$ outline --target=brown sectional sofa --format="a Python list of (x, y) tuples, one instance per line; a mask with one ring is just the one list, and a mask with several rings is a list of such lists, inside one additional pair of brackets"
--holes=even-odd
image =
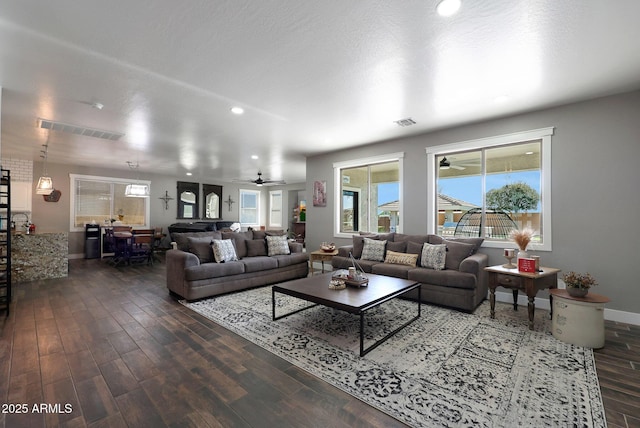
[[(436, 235), (409, 235), (397, 233), (372, 235), (353, 235), (353, 245), (338, 247), (338, 254), (332, 258), (333, 269), (345, 269), (352, 264), (349, 257), (350, 253), (365, 272), (415, 280), (421, 283), (423, 302), (445, 306), (468, 312), (472, 312), (487, 297), (488, 285), (487, 275), (484, 269), (488, 264), (488, 255), (477, 252), (483, 241), (483, 238), (457, 238), (445, 239)], [(385, 253), (391, 251), (410, 254), (418, 254), (417, 266), (361, 259), (365, 238), (386, 241)], [(423, 243), (436, 244), (446, 244), (445, 270), (437, 270), (420, 266), (420, 257)], [(418, 291), (406, 295), (417, 300)]]
[[(187, 300), (194, 300), (240, 290), (308, 276), (308, 255), (303, 252), (303, 244), (288, 242), (290, 254), (267, 256), (266, 237), (268, 231), (249, 231), (245, 232), (222, 232), (218, 231), (174, 233), (170, 236), (178, 248), (166, 252), (166, 285), (171, 292)], [(211, 246), (212, 239), (232, 239), (239, 260), (216, 263)]]

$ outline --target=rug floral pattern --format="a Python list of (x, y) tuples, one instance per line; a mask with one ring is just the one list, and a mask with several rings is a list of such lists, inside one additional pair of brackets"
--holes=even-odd
[[(559, 342), (551, 335), (548, 311), (537, 310), (534, 331), (527, 330), (526, 308), (514, 312), (511, 305), (497, 303), (495, 321), (489, 318), (489, 304), (485, 301), (472, 315), (423, 304), (421, 317), (364, 357), (359, 357), (359, 320), (357, 316), (321, 306), (317, 306), (274, 322), (271, 318), (271, 287), (264, 287), (191, 303), (181, 302), (187, 307), (407, 424), (416, 427), (505, 427), (524, 426), (541, 427), (574, 426), (605, 427), (606, 423), (592, 350)], [(417, 302), (395, 299), (371, 311), (365, 318), (365, 347), (394, 329), (417, 312)], [(310, 304), (292, 297), (277, 294), (276, 310), (279, 315)]]

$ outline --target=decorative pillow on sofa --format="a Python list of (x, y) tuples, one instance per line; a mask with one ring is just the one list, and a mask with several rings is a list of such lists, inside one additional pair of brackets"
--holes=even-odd
[(266, 235), (267, 247), (267, 252), (268, 256), (281, 255), (286, 255), (290, 254), (290, 250), (286, 236), (274, 236)]
[(439, 244), (435, 245), (424, 243), (421, 256), (421, 266), (423, 267), (430, 268), (436, 270), (441, 270), (445, 269), (446, 248), (446, 244)]
[(388, 241), (387, 242), (386, 247), (386, 251), (393, 251), (395, 252), (404, 253), (406, 249), (407, 243), (403, 241), (398, 242), (392, 241), (394, 242)]
[(213, 256), (211, 246), (212, 240), (212, 236), (203, 236), (199, 237), (187, 237), (187, 251), (192, 253), (196, 255), (200, 261), (200, 263), (207, 263), (213, 261)]
[(384, 261), (384, 256), (387, 240), (376, 240), (368, 238), (364, 238), (364, 243), (361, 258), (363, 260), (379, 261), (382, 262)]
[(407, 265), (415, 267), (418, 259), (418, 254), (411, 254), (399, 252), (391, 251), (387, 250), (385, 259), (383, 263)]
[(217, 263), (221, 263), (229, 261), (233, 261), (238, 260), (235, 249), (233, 241), (230, 239), (224, 239), (222, 240), (213, 240), (211, 245), (213, 252), (214, 258)]
[(266, 243), (265, 239), (255, 239), (251, 240), (246, 240), (247, 252), (247, 257), (263, 256), (267, 255)]
[(447, 240), (443, 240), (443, 242), (446, 246), (447, 250), (445, 264), (446, 269), (459, 270), (460, 263), (466, 258), (470, 256), (474, 253), (475, 247), (473, 244)]

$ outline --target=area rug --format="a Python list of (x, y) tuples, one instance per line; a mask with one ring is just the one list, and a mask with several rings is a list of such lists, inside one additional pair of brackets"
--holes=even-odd
[[(191, 303), (181, 302), (187, 307), (316, 376), (409, 425), (416, 427), (510, 427), (518, 426), (546, 427), (606, 427), (606, 422), (592, 350), (560, 342), (551, 335), (548, 311), (536, 310), (535, 331), (528, 330), (526, 307), (514, 312), (512, 305), (497, 303), (495, 320), (489, 319), (489, 302), (484, 302), (472, 315), (424, 304), (421, 317), (364, 357), (359, 357), (359, 317), (338, 310), (317, 306), (276, 321), (272, 321), (271, 287), (263, 287)], [(366, 315), (366, 346), (400, 325), (416, 313), (416, 302), (396, 298)], [(277, 293), (277, 315), (310, 305), (304, 301)]]

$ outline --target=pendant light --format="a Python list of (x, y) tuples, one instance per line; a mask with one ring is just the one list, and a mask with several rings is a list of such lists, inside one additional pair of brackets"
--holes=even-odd
[(54, 190), (53, 186), (52, 179), (47, 172), (47, 162), (49, 139), (50, 135), (50, 131), (48, 132), (46, 144), (43, 145), (44, 149), (45, 150), (41, 150), (41, 154), (40, 157), (43, 158), (43, 172), (38, 181), (36, 188), (36, 194), (43, 195), (50, 195)]
[[(137, 182), (135, 183), (131, 183), (126, 186), (125, 191), (125, 197), (150, 197), (149, 186), (146, 184), (141, 184)], [(132, 170), (138, 170), (139, 166), (139, 162), (134, 163), (128, 160), (127, 163)]]

